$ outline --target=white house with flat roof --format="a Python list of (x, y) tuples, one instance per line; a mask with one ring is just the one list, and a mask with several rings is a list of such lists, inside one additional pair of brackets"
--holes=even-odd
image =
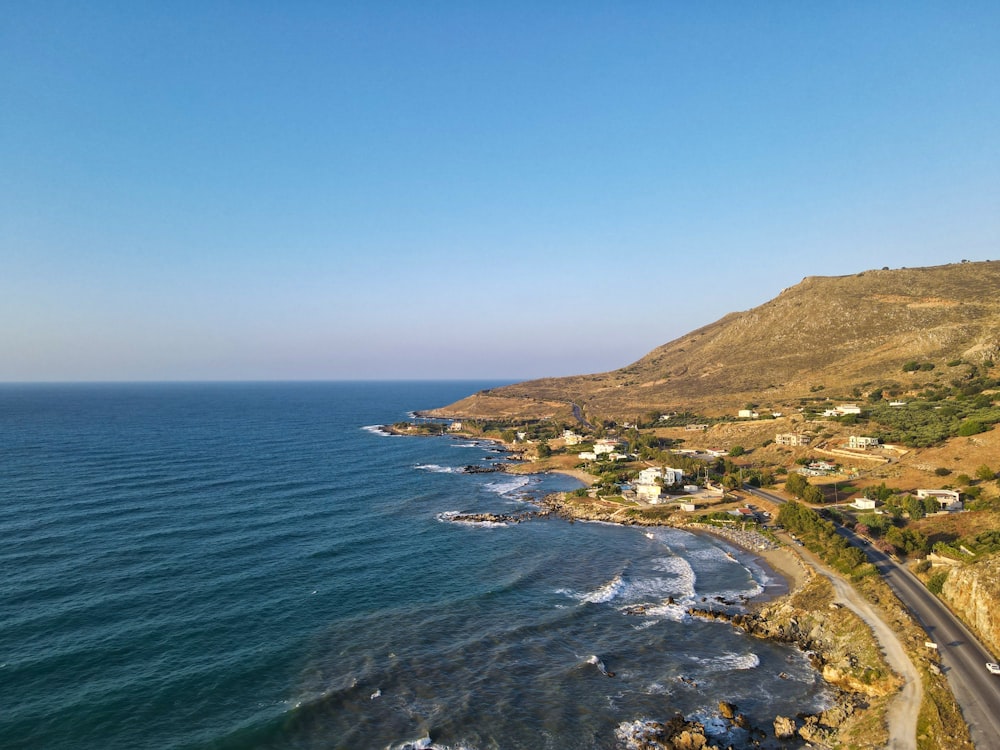
[(852, 434), (849, 438), (849, 448), (854, 449), (866, 449), (878, 447), (880, 444), (880, 439), (876, 437), (856, 436)]
[(964, 506), (959, 492), (954, 490), (936, 489), (916, 489), (916, 496), (921, 499), (930, 497), (935, 499), (940, 504), (941, 510), (951, 512), (963, 510)]
[(639, 475), (634, 485), (637, 498), (654, 504), (660, 500), (663, 486), (672, 486), (682, 482), (684, 474), (682, 470), (665, 467), (650, 467), (640, 471)]

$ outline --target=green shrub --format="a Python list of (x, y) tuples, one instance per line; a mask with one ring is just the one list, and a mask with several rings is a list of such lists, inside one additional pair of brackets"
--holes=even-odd
[(942, 570), (933, 574), (928, 581), (927, 586), (928, 590), (935, 595), (939, 595), (947, 578), (948, 574), (948, 570)]

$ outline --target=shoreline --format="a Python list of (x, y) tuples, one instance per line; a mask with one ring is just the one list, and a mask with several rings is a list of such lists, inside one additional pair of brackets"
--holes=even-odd
[[(834, 705), (816, 714), (774, 717), (774, 726), (751, 728), (770, 747), (788, 740), (816, 747), (849, 746), (861, 748), (885, 747), (884, 739), (899, 737), (901, 728), (886, 712), (886, 702), (898, 689), (898, 677), (884, 660), (884, 646), (875, 631), (842, 602), (844, 595), (795, 549), (754, 531), (705, 524), (662, 508), (636, 513), (636, 508), (597, 499), (579, 503), (566, 492), (555, 492), (533, 502), (549, 514), (568, 520), (593, 520), (625, 526), (659, 526), (709, 534), (737, 548), (784, 582), (784, 591), (766, 591), (744, 603), (746, 615), (716, 610), (688, 610), (691, 616), (723, 620), (757, 638), (787, 643), (808, 655), (819, 676), (837, 696)], [(679, 715), (667, 723), (653, 722), (644, 730), (644, 748), (658, 750), (676, 747), (673, 739), (698, 735), (708, 742), (703, 723)], [(544, 461), (527, 461), (501, 469), (511, 475), (558, 473), (575, 478), (585, 485), (592, 485), (595, 478), (577, 468), (546, 466)], [(518, 452), (502, 440), (453, 432), (452, 437), (493, 443), (508, 453)], [(734, 713), (738, 708), (722, 700), (719, 705), (727, 723), (736, 728), (745, 717)], [(876, 682), (866, 678), (871, 671), (882, 675), (882, 668), (890, 671)], [(882, 661), (869, 661), (872, 640)], [(852, 618), (866, 628), (867, 636), (860, 635)]]

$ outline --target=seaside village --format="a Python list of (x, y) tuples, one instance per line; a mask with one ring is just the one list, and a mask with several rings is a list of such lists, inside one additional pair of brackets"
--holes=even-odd
[[(837, 706), (816, 716), (779, 717), (764, 731), (779, 742), (796, 736), (813, 747), (895, 747), (887, 732), (911, 731), (919, 722), (926, 741), (913, 747), (970, 747), (968, 727), (948, 685), (948, 666), (933, 639), (895, 595), (869, 557), (876, 550), (895, 559), (960, 616), (982, 642), (1000, 653), (1000, 623), (995, 616), (996, 582), (1000, 567), (1000, 465), (1000, 408), (993, 403), (1000, 381), (983, 379), (948, 392), (938, 388), (911, 394), (909, 401), (888, 399), (883, 391), (864, 395), (862, 404), (820, 396), (804, 398), (780, 411), (749, 406), (721, 416), (655, 411), (629, 421), (602, 419), (578, 408), (548, 419), (458, 418), (435, 415), (385, 428), (401, 435), (441, 435), (497, 441), (504, 450), (466, 471), (560, 472), (580, 479), (581, 488), (540, 499), (541, 510), (499, 517), (471, 514), (455, 522), (516, 522), (554, 513), (563, 517), (642, 526), (667, 525), (711, 531), (763, 557), (789, 580), (789, 594), (745, 616), (725, 611), (730, 602), (704, 600), (688, 614), (727, 621), (757, 636), (793, 642), (810, 654), (826, 680), (838, 690)], [(887, 730), (887, 703), (897, 695), (914, 706), (912, 715)], [(856, 614), (861, 606), (873, 606), (885, 627), (877, 632), (857, 628)], [(906, 654), (888, 667), (879, 655), (893, 639)], [(901, 684), (921, 684), (924, 698), (906, 696)], [(661, 742), (641, 747), (709, 747)], [(989, 659), (985, 669), (1000, 675), (1000, 665)], [(681, 722), (675, 728), (684, 737), (693, 724)], [(836, 573), (849, 585), (832, 583)]]
[[(446, 430), (457, 435), (488, 437), (503, 442), (518, 463), (506, 467), (514, 472), (557, 471), (576, 476), (587, 486), (567, 495), (563, 507), (574, 515), (631, 523), (688, 523), (696, 520), (719, 526), (757, 525), (772, 529), (779, 506), (752, 491), (758, 487), (818, 509), (823, 516), (856, 529), (880, 549), (897, 556), (927, 556), (946, 565), (952, 555), (964, 562), (975, 543), (957, 533), (935, 533), (932, 523), (951, 530), (940, 517), (958, 514), (997, 493), (987, 447), (981, 465), (953, 468), (930, 464), (914, 446), (884, 441), (878, 421), (869, 421), (868, 409), (856, 403), (827, 403), (786, 413), (745, 408), (727, 417), (710, 419), (673, 413), (650, 415), (644, 420), (618, 423), (606, 419), (598, 425), (543, 420), (523, 423), (468, 419), (451, 421)], [(882, 401), (882, 412), (907, 409), (906, 401)]]

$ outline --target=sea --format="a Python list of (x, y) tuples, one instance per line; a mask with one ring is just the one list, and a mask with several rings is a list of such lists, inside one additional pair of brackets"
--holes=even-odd
[(681, 713), (702, 721), (723, 740), (740, 741), (719, 717), (719, 700), (730, 701), (755, 724), (828, 706), (833, 699), (805, 656), (790, 646), (754, 639), (725, 623), (688, 616), (688, 607), (766, 599), (783, 591), (783, 581), (752, 556), (711, 535), (545, 518), (515, 523), (464, 523), (456, 513), (523, 514), (547, 493), (577, 489), (577, 480), (558, 474), (465, 473), (463, 466), (492, 466), (506, 458), (493, 443), (450, 436), (399, 437), (379, 429), (498, 382), (428, 382), (45, 384), (0, 386), (0, 747), (53, 750), (184, 749), (630, 748), (651, 724)]

